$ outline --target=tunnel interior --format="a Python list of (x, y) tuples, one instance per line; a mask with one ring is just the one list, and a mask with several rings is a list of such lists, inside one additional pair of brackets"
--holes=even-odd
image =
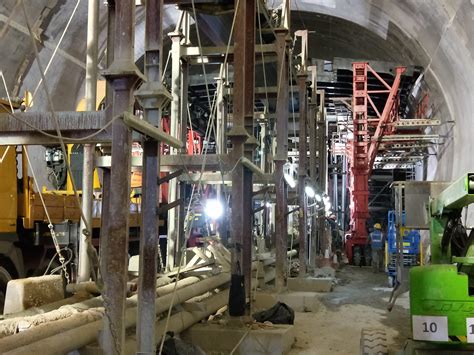
[[(308, 1), (297, 1), (292, 4), (292, 30), (307, 29), (309, 33), (309, 57), (319, 61), (321, 68), (339, 58), (347, 60), (345, 68), (332, 67), (333, 74), (344, 70), (352, 60), (376, 61), (386, 63), (390, 66), (405, 65), (417, 72), (418, 81), (411, 88), (412, 102), (418, 102), (426, 92), (429, 97), (429, 116), (443, 121), (438, 130), (442, 138), (425, 161), (424, 179), (451, 180), (474, 165), (470, 151), (471, 127), (470, 121), (473, 114), (473, 72), (465, 69), (472, 67), (473, 55), (473, 4), (462, 0), (432, 5), (415, 1), (383, 2), (361, 1), (355, 3), (348, 1), (324, 1), (315, 3)], [(26, 5), (26, 14), (34, 24), (39, 39), (42, 64), (46, 67), (59, 41), (61, 42), (51, 63), (47, 77), (56, 110), (73, 110), (83, 94), (83, 81), (85, 72), (86, 2), (54, 1), (37, 1)], [(17, 1), (9, 0), (1, 3), (1, 43), (6, 55), (0, 58), (0, 64), (10, 96), (21, 96), (24, 90), (37, 91), (34, 110), (48, 109), (42, 87), (38, 88), (39, 74), (34, 61), (23, 12)], [(211, 44), (224, 44), (227, 40), (226, 17), (210, 15), (204, 12), (198, 15), (202, 22), (203, 42)], [(143, 54), (143, 8), (138, 6), (135, 54), (137, 61)], [(173, 5), (166, 5), (165, 22), (165, 33), (172, 30), (178, 15), (178, 9)], [(106, 31), (105, 7), (101, 7), (102, 14), (100, 23), (101, 33), (100, 58), (104, 59)], [(0, 89), (0, 96), (6, 96), (4, 85)], [(271, 4), (276, 10), (280, 4), (274, 0)], [(62, 39), (63, 31), (68, 24), (68, 29)]]
[[(144, 257), (147, 252), (141, 248), (145, 233), (140, 232), (147, 224), (138, 216), (143, 194), (148, 198), (146, 186), (155, 192), (147, 212), (149, 221), (162, 220), (148, 234), (158, 238), (165, 258), (158, 260), (157, 254), (149, 256), (150, 265), (161, 268), (170, 261), (172, 268), (182, 261), (171, 260), (190, 246), (189, 239), (178, 239), (188, 232), (188, 216), (190, 221), (199, 221), (201, 227), (190, 228), (187, 237), (201, 238), (204, 230), (223, 228), (216, 235), (226, 242), (236, 235), (245, 247), (237, 242), (227, 254), (229, 268), (225, 270), (227, 277), (235, 270), (235, 255), (244, 261), (247, 275), (252, 275), (252, 252), (273, 248), (275, 289), (278, 282), (284, 279), (286, 283), (286, 274), (275, 275), (284, 265), (278, 261), (278, 252), (281, 260), (288, 261), (288, 251), (293, 252), (294, 235), (306, 236), (306, 239), (298, 237), (298, 262), (306, 267), (306, 258), (316, 265), (316, 254), (333, 266), (325, 253), (334, 247), (332, 263), (352, 263), (355, 257), (340, 258), (348, 250), (343, 243), (349, 246), (356, 236), (353, 221), (357, 142), (360, 147), (373, 142), (374, 132), (380, 129), (378, 124), (391, 94), (390, 87), (397, 85), (393, 108), (397, 120), (386, 124), (394, 129), (387, 129), (385, 134), (392, 137), (378, 137), (374, 161), (370, 160), (370, 166), (359, 176), (370, 177), (364, 181), (368, 191), (362, 191), (364, 198), (368, 197), (368, 217), (365, 215), (362, 237), (369, 241), (368, 234), (380, 221), (384, 230), (387, 226), (387, 214), (396, 204), (393, 181), (451, 181), (474, 169), (472, 137), (474, 135), (474, 0), (431, 1), (401, 0), (291, 0), (290, 33), (288, 42), (288, 92), (279, 92), (278, 66), (285, 67), (277, 58), (278, 50), (274, 50), (279, 39), (274, 28), (284, 2), (276, 0), (257, 0), (260, 7), (263, 3), (271, 10), (269, 12), (257, 10), (255, 44), (272, 48), (266, 52), (255, 52), (255, 96), (232, 94), (249, 82), (247, 73), (238, 72), (239, 67), (231, 65), (226, 68), (226, 81), (219, 78), (223, 53), (209, 55), (216, 62), (206, 63), (203, 58), (193, 57), (188, 76), (182, 67), (172, 73), (172, 65), (179, 62), (179, 66), (188, 60), (179, 54), (171, 64), (172, 40), (170, 35), (175, 29), (182, 9), (191, 12), (190, 47), (219, 47), (221, 49), (232, 43), (231, 24), (234, 18), (234, 0), (164, 2), (163, 33), (164, 82), (150, 78), (161, 87), (163, 84), (170, 91), (178, 85), (172, 83), (172, 77), (182, 79), (186, 90), (179, 91), (187, 97), (178, 99), (187, 104), (174, 111), (171, 104), (163, 110), (153, 107), (159, 123), (141, 130), (114, 124), (115, 138), (126, 138), (118, 144), (115, 139), (110, 150), (107, 144), (93, 147), (93, 155), (103, 155), (96, 159), (104, 164), (101, 171), (102, 184), (108, 178), (109, 186), (119, 186), (114, 192), (123, 203), (106, 205), (104, 214), (95, 218), (101, 221), (94, 231), (94, 244), (92, 250), (105, 240), (100, 246), (109, 259), (103, 262), (119, 268), (117, 274), (124, 286), (128, 277), (128, 258), (140, 253)], [(4, 0), (0, 4), (0, 42), (3, 54), (0, 56), (0, 97), (3, 103), (12, 100), (16, 103), (25, 97), (31, 104), (27, 112), (76, 111), (84, 97), (86, 79), (87, 0), (39, 0), (27, 2), (21, 0)], [(159, 162), (160, 159), (181, 158), (193, 166), (190, 168), (185, 163), (149, 164), (155, 175), (132, 188), (132, 193), (122, 187), (127, 186), (129, 173), (143, 172), (135, 166), (113, 170), (116, 163), (107, 165), (105, 157), (123, 155), (131, 160), (140, 156), (144, 165), (144, 147), (147, 147), (147, 154)], [(130, 51), (127, 63), (134, 62), (141, 72), (145, 72), (145, 0), (136, 0), (134, 47)], [(40, 186), (60, 190), (50, 178), (50, 171), (44, 159), (52, 159), (53, 146), (34, 146), (29, 150), (32, 166), (29, 168), (36, 173), (38, 185), (35, 190), (41, 190)], [(119, 117), (125, 122), (127, 117), (135, 124), (150, 112), (143, 101), (135, 100), (138, 96), (133, 96), (147, 85), (144, 82), (128, 88), (129, 107), (120, 106), (120, 100), (112, 101), (111, 108), (119, 102)], [(360, 105), (356, 99), (357, 75), (352, 63), (370, 63), (370, 69), (365, 84), (372, 91), (366, 117), (353, 114)], [(107, 42), (112, 31), (107, 23), (107, 3), (100, 5), (99, 32), (99, 73), (107, 73)], [(221, 215), (230, 211), (230, 217), (224, 217), (225, 223), (210, 225), (204, 203), (219, 198), (227, 203)], [(182, 120), (174, 131), (183, 131), (174, 147), (170, 138), (175, 133), (160, 131), (170, 145), (166, 147), (160, 137), (151, 143), (149, 137), (171, 122), (172, 116), (177, 121), (189, 115), (188, 127)], [(222, 126), (215, 125), (215, 131), (210, 117), (216, 115), (211, 111), (217, 101), (219, 83), (226, 82)], [(201, 166), (201, 181), (207, 160), (206, 153), (212, 154), (210, 165), (216, 168), (207, 170), (210, 183), (195, 198), (193, 177)], [(308, 65), (312, 68), (308, 73), (295, 63), (299, 61), (298, 53), (303, 50), (301, 31), (308, 31)], [(81, 180), (81, 165), (85, 149), (71, 150), (71, 175)], [(32, 254), (44, 246), (38, 241), (40, 234), (55, 238), (52, 230), (38, 224), (36, 230), (29, 228), (29, 236), (34, 235)], [(364, 253), (370, 243), (356, 245), (350, 252), (358, 253), (359, 261), (353, 263), (359, 266), (370, 264), (368, 252)], [(311, 171), (301, 160), (309, 160), (311, 165), (311, 152), (317, 153), (317, 170)], [(196, 153), (188, 147), (203, 138), (205, 149)], [(121, 245), (113, 244), (107, 238), (100, 238), (104, 229), (106, 237), (111, 237), (113, 227)], [(474, 212), (466, 213), (464, 223), (469, 230), (473, 224)], [(394, 134), (406, 135), (407, 148), (402, 140), (396, 149)], [(168, 186), (174, 186), (176, 199), (168, 204)], [(103, 104), (103, 112), (97, 112), (97, 117), (110, 118), (107, 104)], [(285, 125), (277, 126), (278, 110), (284, 111)], [(204, 155), (204, 163), (198, 165), (191, 155)], [(319, 187), (317, 193), (313, 190), (312, 205), (306, 187)], [(114, 218), (114, 210), (124, 218), (112, 222), (101, 216)], [(293, 265), (288, 266), (288, 274), (302, 276), (307, 271), (303, 267), (294, 274), (289, 273)], [(315, 120), (305, 125), (306, 108)], [(429, 121), (429, 123), (410, 126), (409, 120)], [(305, 147), (308, 135), (308, 144), (315, 145), (315, 137), (319, 131), (318, 146)], [(245, 57), (232, 52), (230, 62)], [(325, 302), (338, 302), (339, 295), (326, 298)], [(130, 226), (125, 222), (135, 213), (134, 226)], [(283, 144), (277, 143), (279, 132), (287, 131), (283, 136)], [(304, 245), (307, 241), (317, 241), (314, 249)], [(252, 103), (246, 107), (235, 104), (238, 100)], [(121, 260), (113, 255), (114, 249), (125, 256)], [(121, 178), (114, 181), (108, 172), (113, 171)], [(321, 245), (321, 239), (330, 240), (326, 250)], [(304, 129), (313, 123), (312, 137)], [(291, 186), (288, 177), (299, 180), (297, 185)], [(243, 143), (247, 133), (255, 142)], [(110, 297), (119, 303), (129, 296), (120, 299), (115, 294)], [(62, 177), (62, 185), (67, 184), (66, 175), (57, 174)], [(129, 109), (135, 114), (128, 116), (121, 113)], [(20, 169), (19, 159), (12, 162), (17, 164), (17, 179)], [(248, 277), (247, 293), (253, 285)], [(107, 273), (109, 283), (116, 275)], [(134, 9), (130, 2), (118, 2)], [(132, 144), (132, 130), (138, 139)], [(5, 280), (0, 279), (0, 286), (6, 288)], [(244, 85), (236, 73), (246, 78)], [(100, 78), (105, 88), (106, 74)], [(218, 142), (218, 126), (223, 142)], [(170, 157), (172, 149), (176, 149), (176, 157)], [(308, 82), (310, 71), (315, 83)], [(285, 149), (284, 160), (278, 150)], [(110, 85), (115, 95), (120, 90)], [(24, 183), (18, 191), (27, 191)], [(45, 71), (46, 80), (42, 82), (42, 71)], [(110, 200), (111, 193), (102, 185)], [(328, 154), (328, 159), (321, 159), (321, 154)], [(423, 240), (417, 246), (423, 251)], [(176, 178), (176, 186), (168, 182)], [(156, 240), (148, 240), (156, 248)], [(356, 130), (367, 132), (358, 136)], [(299, 172), (292, 168), (304, 166)], [(400, 67), (405, 68), (399, 79)], [(143, 263), (136, 270), (143, 271)], [(336, 239), (341, 245), (331, 244)], [(304, 215), (309, 209), (313, 215)], [(178, 251), (175, 242), (183, 248)], [(329, 307), (339, 308), (340, 303)], [(204, 216), (201, 220), (193, 214)], [(360, 296), (368, 290), (361, 289)], [(179, 172), (172, 169), (179, 165)], [(341, 141), (345, 146), (341, 153)], [(157, 186), (169, 184), (157, 190)], [(366, 283), (358, 283), (362, 289)], [(375, 288), (366, 294), (374, 294)], [(239, 116), (246, 108), (249, 111)], [(209, 137), (204, 137), (210, 128)], [(427, 204), (419, 208), (424, 211)], [(180, 271), (177, 271), (176, 285)], [(120, 144), (128, 149), (120, 149)], [(262, 234), (257, 227), (262, 226)]]

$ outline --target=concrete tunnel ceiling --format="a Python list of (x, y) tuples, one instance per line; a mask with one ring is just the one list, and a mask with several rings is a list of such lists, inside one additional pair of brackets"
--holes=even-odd
[[(398, 65), (414, 65), (424, 68), (423, 87), (429, 91), (432, 117), (439, 119), (443, 122), (439, 132), (444, 138), (435, 155), (429, 157), (427, 179), (452, 180), (467, 170), (474, 170), (474, 156), (471, 141), (474, 131), (474, 52), (474, 1), (464, 0), (443, 1), (391, 0), (370, 1), (332, 0), (292, 1), (292, 26), (294, 30), (306, 28), (310, 31), (310, 57), (329, 60), (335, 57), (392, 62)], [(48, 84), (53, 94), (56, 110), (74, 110), (77, 102), (83, 95), (84, 64), (87, 12), (87, 0), (79, 0), (77, 12), (63, 41), (48, 78)], [(0, 57), (0, 69), (5, 73), (9, 90), (16, 88), (19, 95), (24, 89), (34, 90), (39, 78), (37, 67), (31, 64), (32, 55), (25, 31), (25, 22), (21, 10), (17, 8), (10, 26), (0, 40), (7, 56)], [(62, 0), (39, 0), (27, 4), (27, 11), (33, 23), (38, 24), (43, 45), (40, 52), (43, 63), (47, 63), (66, 23), (77, 2)], [(137, 29), (135, 50), (137, 59), (143, 55), (143, 12), (139, 9), (137, 13)], [(17, 0), (6, 0), (0, 6), (0, 34)], [(171, 30), (178, 15), (175, 6), (167, 6), (165, 16), (165, 33)], [(101, 52), (103, 56), (105, 46), (106, 12), (105, 6), (101, 6)], [(40, 92), (36, 100), (35, 110), (46, 110), (45, 97)], [(270, 7), (278, 7), (282, 1), (266, 1)], [(5, 96), (3, 86), (0, 90), (0, 96)]]

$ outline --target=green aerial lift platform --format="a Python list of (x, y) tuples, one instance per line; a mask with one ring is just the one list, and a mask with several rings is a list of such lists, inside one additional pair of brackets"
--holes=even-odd
[[(404, 269), (403, 264), (399, 265), (400, 271), (397, 275), (397, 285), (394, 289), (388, 309), (393, 307), (396, 297), (409, 289), (410, 311), (412, 338), (408, 340), (399, 354), (474, 354), (474, 231), (468, 235), (461, 223), (461, 213), (464, 208), (474, 203), (474, 173), (467, 173), (453, 183), (424, 182), (426, 196), (420, 199), (418, 194), (415, 198), (407, 197), (407, 192), (401, 193), (402, 188), (396, 187), (396, 209), (403, 211), (403, 203), (416, 200), (427, 207), (428, 224), (424, 228), (429, 228), (431, 244), (431, 264)], [(384, 330), (372, 329), (363, 329), (361, 341), (361, 353), (367, 355), (388, 353), (386, 345), (378, 344), (378, 340), (385, 340)], [(413, 213), (419, 213), (420, 207), (412, 209)]]
[(455, 242), (449, 234), (453, 229), (453, 219), (460, 215), (463, 208), (474, 202), (474, 173), (468, 173), (445, 189), (436, 198), (430, 198), (428, 212), (430, 227), (431, 249), (431, 265), (415, 267), (410, 270), (410, 310), (413, 341), (406, 342), (405, 353), (432, 353), (436, 349), (436, 354), (447, 353), (463, 353), (474, 354), (474, 240), (467, 238)]

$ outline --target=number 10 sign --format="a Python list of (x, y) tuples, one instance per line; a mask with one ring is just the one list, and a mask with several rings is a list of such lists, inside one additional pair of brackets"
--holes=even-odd
[(466, 318), (467, 336), (467, 342), (470, 343), (474, 343), (474, 318)]
[[(433, 341), (448, 341), (448, 322), (446, 316), (412, 316), (413, 336), (414, 340)], [(472, 318), (473, 322), (474, 325), (474, 318)], [(472, 336), (474, 337), (474, 333)]]

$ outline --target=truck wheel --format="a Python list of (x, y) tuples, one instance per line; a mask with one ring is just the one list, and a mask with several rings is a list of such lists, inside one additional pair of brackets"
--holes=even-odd
[(13, 279), (10, 273), (7, 269), (2, 266), (0, 266), (0, 314), (3, 314), (4, 307), (6, 294), (7, 286), (8, 282)]
[(361, 335), (360, 346), (360, 355), (388, 355), (388, 349), (386, 335), (385, 331), (382, 329), (362, 329)]

